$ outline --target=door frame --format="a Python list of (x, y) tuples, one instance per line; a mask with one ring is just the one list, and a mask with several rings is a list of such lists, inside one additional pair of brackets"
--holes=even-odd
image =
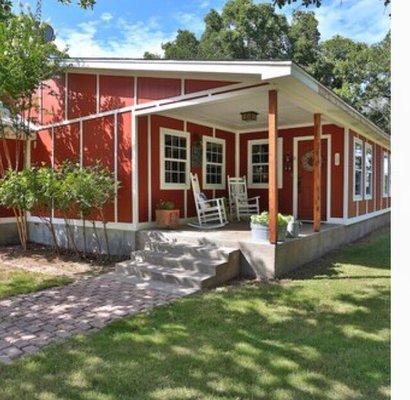
[[(298, 146), (300, 141), (306, 141), (315, 139), (313, 135), (307, 136), (298, 136), (293, 138), (293, 215), (296, 220), (298, 217), (298, 184), (297, 186), (298, 178)], [(322, 140), (327, 140), (327, 172), (326, 205), (326, 223), (331, 217), (331, 161), (332, 157), (331, 150), (331, 134), (326, 134), (321, 137)]]

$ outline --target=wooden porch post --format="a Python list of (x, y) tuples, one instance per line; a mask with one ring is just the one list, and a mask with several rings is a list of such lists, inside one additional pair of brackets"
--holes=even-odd
[(314, 132), (313, 155), (313, 228), (316, 233), (320, 230), (321, 218), (321, 160), (322, 162), (321, 153), (321, 139), (322, 133), (321, 118), (321, 114), (315, 112), (314, 117)]
[(277, 241), (277, 215), (278, 211), (277, 172), (277, 121), (278, 117), (277, 115), (278, 111), (277, 92), (276, 90), (270, 90), (269, 93), (268, 120), (268, 135), (269, 157), (269, 185), (268, 183), (269, 191), (269, 237), (270, 243), (275, 244)]

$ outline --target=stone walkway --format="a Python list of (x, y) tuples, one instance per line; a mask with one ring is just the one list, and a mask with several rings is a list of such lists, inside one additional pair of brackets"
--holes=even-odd
[(122, 275), (111, 273), (95, 277), (84, 279), (69, 285), (30, 294), (17, 296), (0, 301), (0, 362), (9, 363), (15, 358), (28, 354), (33, 354), (45, 345), (67, 338), (75, 334), (81, 334), (93, 332), (103, 327), (116, 319), (129, 315), (145, 311), (153, 307), (161, 305), (193, 292), (197, 289), (180, 288), (176, 286), (157, 282), (136, 280), (136, 278), (128, 278)]

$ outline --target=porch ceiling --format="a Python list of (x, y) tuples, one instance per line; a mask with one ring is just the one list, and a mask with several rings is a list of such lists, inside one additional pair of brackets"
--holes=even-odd
[[(267, 130), (268, 122), (268, 91), (254, 93), (214, 102), (175, 109), (171, 111), (164, 112), (164, 115), (206, 124), (218, 126), (235, 131), (245, 132), (246, 130), (253, 131), (259, 129)], [(293, 103), (283, 95), (279, 95), (278, 120), (279, 127), (297, 125), (313, 125), (313, 114), (307, 111)], [(255, 111), (258, 113), (257, 121), (248, 122), (242, 121), (240, 112)]]

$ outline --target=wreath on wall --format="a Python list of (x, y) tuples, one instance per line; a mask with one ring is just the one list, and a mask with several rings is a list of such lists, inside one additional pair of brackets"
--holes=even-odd
[(313, 170), (313, 151), (307, 151), (301, 158), (301, 162), (303, 170), (310, 172), (314, 171)]

